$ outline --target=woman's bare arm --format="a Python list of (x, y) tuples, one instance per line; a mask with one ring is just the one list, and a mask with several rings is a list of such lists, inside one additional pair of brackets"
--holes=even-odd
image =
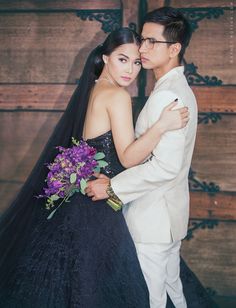
[(162, 136), (166, 131), (180, 128), (185, 126), (188, 120), (188, 114), (185, 107), (179, 110), (171, 110), (177, 104), (174, 102), (165, 108), (160, 119), (141, 136), (135, 140), (132, 116), (132, 108), (131, 99), (128, 93), (123, 88), (118, 91), (114, 91), (112, 98), (107, 106), (108, 113), (110, 118), (111, 128), (116, 149), (119, 159), (122, 165), (127, 168), (137, 165), (144, 161), (151, 153), (160, 141)]

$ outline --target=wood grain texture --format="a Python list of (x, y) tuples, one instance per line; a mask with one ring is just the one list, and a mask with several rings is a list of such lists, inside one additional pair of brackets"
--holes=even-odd
[(52, 14), (48, 13), (33, 14), (23, 13), (18, 14), (10, 13), (0, 15), (0, 62), (1, 66), (0, 75), (0, 83), (75, 83), (80, 76), (88, 55), (96, 46), (104, 41), (106, 35), (101, 29), (101, 24), (97, 21), (82, 20), (73, 13), (56, 13)]
[[(170, 6), (177, 7), (175, 8), (196, 7), (226, 7), (230, 6), (233, 1), (223, 0), (207, 0), (209, 1), (201, 0), (187, 0), (189, 1), (181, 0), (168, 0)], [(151, 0), (153, 1), (155, 0)]]
[(208, 183), (212, 182), (219, 185), (221, 191), (226, 191), (231, 192), (236, 191), (236, 166), (235, 162), (236, 144), (235, 142), (236, 138), (236, 115), (223, 115), (221, 120), (214, 124), (211, 123), (198, 125), (197, 137), (193, 156), (192, 167), (196, 174), (196, 178), (202, 182), (204, 181)]
[(236, 220), (236, 192), (230, 193), (218, 193), (212, 196), (204, 192), (190, 192), (190, 218), (201, 219), (205, 218), (208, 219), (233, 220)]
[[(229, 84), (236, 85), (236, 76), (233, 68), (235, 65), (235, 52), (234, 47), (236, 44), (236, 37), (233, 33), (232, 22), (236, 17), (236, 10), (223, 10), (224, 14), (217, 19), (213, 18), (211, 19), (205, 18), (198, 23), (198, 29), (193, 33), (189, 48), (186, 51), (185, 60), (186, 58), (187, 63), (193, 63), (198, 67), (197, 72), (203, 77), (207, 76), (211, 77), (216, 76), (223, 84), (227, 85)], [(199, 46), (203, 46), (201, 52), (199, 52)]]
[(235, 238), (236, 232), (236, 222), (221, 222), (213, 229), (199, 229), (194, 232), (194, 236), (190, 241), (184, 240), (182, 247), (182, 255), (189, 266), (193, 270), (204, 285), (206, 287), (212, 288), (218, 295), (235, 296), (236, 292), (236, 242)]
[(0, 157), (0, 178), (1, 182), (10, 181), (23, 183), (37, 160), (52, 131), (62, 114), (61, 112), (48, 113), (44, 112), (24, 112), (18, 113), (0, 112), (0, 146), (1, 150)]
[(46, 0), (42, 1), (42, 0), (25, 1), (23, 0), (19, 1), (15, 0), (11, 1), (7, 0), (1, 0), (0, 3), (0, 12), (7, 9), (11, 10), (20, 9), (31, 9), (38, 10), (43, 9), (47, 10), (54, 9), (64, 10), (73, 9), (95, 9), (102, 8), (111, 9), (120, 8), (120, 1), (118, 0), (85, 0), (87, 1), (81, 0), (71, 0), (67, 1), (59, 0), (54, 1), (52, 0)]
[(56, 85), (44, 84), (25, 84), (21, 84), (17, 85), (0, 85), (0, 110), (22, 110), (26, 109), (37, 110), (59, 110), (64, 111), (67, 105), (72, 94), (76, 87), (76, 85), (70, 85), (60, 84)]
[(231, 86), (227, 87), (201, 87), (193, 86), (192, 88), (197, 100), (199, 112), (215, 112), (236, 113), (236, 87)]
[[(28, 109), (45, 110), (65, 110), (68, 102), (76, 86), (75, 84), (0, 84), (0, 109), (3, 110)], [(192, 87), (194, 93), (197, 99), (199, 112), (213, 112), (236, 113), (236, 106), (235, 102), (236, 94), (236, 87)], [(136, 85), (131, 89), (135, 93), (137, 92)]]

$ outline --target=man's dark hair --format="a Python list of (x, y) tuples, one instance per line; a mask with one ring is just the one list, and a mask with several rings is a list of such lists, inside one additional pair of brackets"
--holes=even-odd
[(188, 21), (179, 10), (171, 7), (164, 7), (157, 9), (147, 13), (144, 19), (144, 24), (149, 22), (159, 24), (164, 26), (163, 36), (167, 41), (171, 41), (180, 43), (182, 47), (179, 56), (179, 60), (182, 61), (185, 51), (188, 45), (191, 38), (192, 32), (191, 27)]

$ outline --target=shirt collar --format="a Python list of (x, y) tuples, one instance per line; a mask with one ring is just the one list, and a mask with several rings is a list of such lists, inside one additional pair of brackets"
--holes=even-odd
[(172, 76), (176, 75), (177, 74), (183, 74), (184, 72), (184, 66), (179, 66), (174, 68), (169, 71), (158, 80), (157, 81), (155, 84), (155, 88), (160, 86), (160, 84), (161, 84), (167, 79)]

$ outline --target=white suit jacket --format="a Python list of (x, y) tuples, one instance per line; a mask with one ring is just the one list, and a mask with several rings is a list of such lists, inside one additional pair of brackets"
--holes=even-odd
[(157, 121), (164, 107), (177, 98), (179, 103), (177, 107), (184, 106), (188, 106), (190, 114), (190, 118), (189, 122), (185, 128), (165, 133), (156, 147), (148, 160), (142, 164), (128, 169), (111, 179), (111, 185), (114, 191), (125, 205), (123, 211), (128, 227), (135, 243), (169, 243), (172, 241), (180, 240), (184, 238), (187, 232), (188, 221), (189, 217), (189, 199), (188, 174), (191, 162), (195, 139), (197, 126), (197, 106), (195, 97), (183, 73), (184, 67), (178, 66), (170, 71), (157, 81), (155, 87), (138, 118), (135, 130), (137, 138), (141, 135), (151, 126)]

